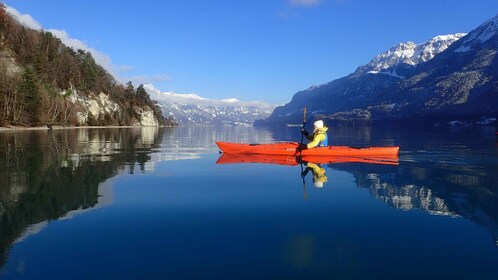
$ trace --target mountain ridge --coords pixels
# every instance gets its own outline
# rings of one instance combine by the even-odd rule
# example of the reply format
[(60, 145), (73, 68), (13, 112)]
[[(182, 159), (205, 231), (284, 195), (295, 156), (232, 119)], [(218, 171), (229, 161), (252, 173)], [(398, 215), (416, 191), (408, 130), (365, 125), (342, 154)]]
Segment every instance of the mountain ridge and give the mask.
[(275, 106), (265, 102), (257, 101), (241, 101), (235, 98), (230, 98), (219, 100), (205, 98), (195, 94), (184, 94), (173, 92), (163, 92), (156, 88), (151, 84), (146, 84), (144, 87), (154, 101), (155, 100), (163, 112), (164, 116), (173, 118), (180, 124), (239, 125), (251, 125), (256, 119), (268, 117), (271, 113)]
[[(367, 64), (359, 67), (356, 71), (346, 76), (318, 86), (314, 86), (294, 94), (290, 102), (282, 106), (277, 107), (268, 119), (255, 121), (255, 125), (279, 125), (302, 122), (302, 109), (308, 107), (309, 118), (323, 119), (329, 122), (341, 121), (354, 122), (403, 121), (422, 121), (426, 119), (443, 120), (455, 118), (478, 119), (482, 117), (496, 117), (498, 113), (498, 37), (498, 16), (485, 22), (467, 34), (461, 33), (450, 35), (437, 36), (421, 44), (401, 43), (378, 55)], [(417, 59), (413, 60), (414, 55)]]

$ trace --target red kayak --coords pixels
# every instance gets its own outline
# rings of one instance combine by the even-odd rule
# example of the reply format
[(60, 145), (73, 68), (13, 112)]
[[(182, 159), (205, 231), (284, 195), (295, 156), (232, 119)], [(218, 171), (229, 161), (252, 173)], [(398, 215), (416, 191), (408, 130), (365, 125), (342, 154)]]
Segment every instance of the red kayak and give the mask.
[(217, 164), (251, 163), (261, 163), (294, 166), (302, 162), (311, 162), (317, 164), (351, 163), (364, 163), (375, 164), (398, 165), (398, 156), (388, 157), (345, 157), (323, 156), (304, 156), (300, 158), (297, 156), (275, 155), (253, 154), (227, 153), (223, 153), (219, 158), (216, 163)]
[(284, 142), (268, 144), (247, 144), (228, 142), (215, 142), (223, 153), (248, 154), (273, 155), (296, 156), (323, 156), (346, 157), (390, 157), (388, 158), (398, 157), (399, 147), (395, 146), (391, 147), (378, 147), (358, 148), (354, 148), (346, 146), (338, 146), (318, 147), (310, 149), (303, 149), (301, 153), (298, 148), (300, 143), (294, 142)]

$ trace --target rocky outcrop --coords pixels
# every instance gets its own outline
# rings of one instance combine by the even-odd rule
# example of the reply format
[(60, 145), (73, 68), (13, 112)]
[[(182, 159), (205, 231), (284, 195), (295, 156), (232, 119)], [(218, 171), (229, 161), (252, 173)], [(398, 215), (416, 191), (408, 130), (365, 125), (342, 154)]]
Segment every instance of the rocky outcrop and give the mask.
[(140, 115), (140, 118), (136, 124), (135, 122), (135, 126), (158, 126), (159, 124), (158, 120), (155, 118), (154, 113), (149, 107), (134, 107), (135, 112)]
[[(77, 111), (76, 113), (78, 125), (85, 125), (90, 123), (92, 119), (101, 119), (107, 116), (117, 116), (117, 118), (121, 118), (124, 110), (119, 104), (110, 99), (106, 93), (101, 92), (98, 94), (91, 93), (86, 95), (80, 95), (76, 89), (73, 86), (72, 88), (61, 92), (61, 95), (66, 96), (69, 101), (73, 104)], [(159, 126), (160, 124), (151, 108), (147, 106), (143, 107), (133, 106), (132, 109), (139, 118), (130, 124), (133, 126)]]

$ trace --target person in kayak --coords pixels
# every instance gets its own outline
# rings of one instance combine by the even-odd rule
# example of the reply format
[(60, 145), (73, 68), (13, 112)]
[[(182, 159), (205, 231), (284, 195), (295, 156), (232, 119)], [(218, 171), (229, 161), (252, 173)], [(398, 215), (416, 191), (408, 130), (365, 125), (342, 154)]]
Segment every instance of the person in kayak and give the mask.
[(328, 138), (327, 131), (328, 129), (324, 124), (323, 120), (318, 120), (314, 122), (314, 128), (313, 135), (310, 135), (308, 131), (304, 128), (301, 129), (301, 133), (309, 140), (312, 142), (302, 146), (301, 149), (310, 149), (316, 147), (324, 147), (328, 146)]
[(322, 188), (324, 183), (327, 182), (327, 176), (325, 175), (326, 171), (324, 167), (321, 165), (309, 162), (302, 162), (305, 164), (306, 168), (301, 174), (302, 178), (303, 178), (311, 171), (313, 175), (313, 185), (318, 188)]

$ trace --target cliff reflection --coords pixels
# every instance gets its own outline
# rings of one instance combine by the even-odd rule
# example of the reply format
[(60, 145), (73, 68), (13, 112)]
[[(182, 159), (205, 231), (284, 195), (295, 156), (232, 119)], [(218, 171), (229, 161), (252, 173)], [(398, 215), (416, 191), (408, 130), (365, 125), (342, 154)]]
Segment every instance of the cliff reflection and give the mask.
[[(329, 142), (335, 145), (343, 145), (363, 147), (370, 146), (400, 146), (400, 166), (395, 166), (364, 164), (345, 164), (335, 163), (329, 168), (347, 171), (354, 174), (358, 186), (369, 189), (372, 196), (381, 200), (390, 206), (404, 210), (420, 209), (434, 215), (442, 215), (454, 217), (463, 217), (487, 228), (492, 234), (498, 246), (498, 175), (498, 163), (495, 128), (489, 127), (466, 128), (462, 127), (436, 128), (405, 126), (373, 126), (334, 126), (330, 129)], [(298, 131), (294, 128), (272, 132), (277, 140), (298, 139)]]
[(455, 217), (463, 217), (487, 228), (491, 233), (498, 246), (498, 198), (494, 176), (498, 171), (495, 165), (464, 165), (453, 163), (442, 164), (438, 162), (423, 161), (405, 162), (396, 167), (372, 165), (334, 165), (333, 168), (350, 172), (354, 175), (358, 186), (369, 190), (372, 196), (383, 201), (388, 205), (405, 211), (419, 209), (434, 215), (441, 215)]
[(0, 266), (5, 263), (10, 246), (17, 241), (40, 230), (50, 220), (60, 219), (75, 211), (82, 211), (94, 207), (105, 198), (99, 196), (99, 184), (123, 171), (133, 173), (137, 167), (144, 172), (147, 163), (151, 158), (152, 149), (159, 145), (164, 131), (157, 128), (143, 128), (141, 129), (80, 129), (45, 131), (6, 132), (1, 134), (0, 143)]

